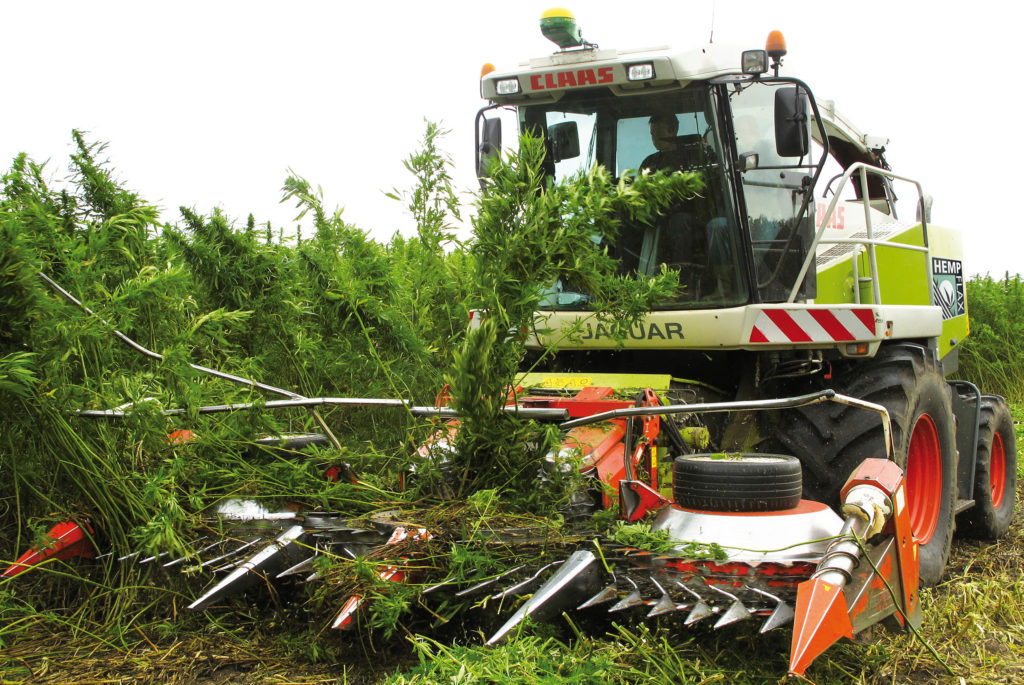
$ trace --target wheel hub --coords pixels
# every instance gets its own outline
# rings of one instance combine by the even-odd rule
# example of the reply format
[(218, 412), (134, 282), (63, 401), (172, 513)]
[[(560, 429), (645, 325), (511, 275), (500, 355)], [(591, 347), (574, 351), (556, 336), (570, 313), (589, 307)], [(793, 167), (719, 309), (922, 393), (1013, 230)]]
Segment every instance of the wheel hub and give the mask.
[(990, 459), (990, 482), (992, 502), (994, 507), (998, 509), (1002, 505), (1006, 487), (1006, 455), (1002, 437), (999, 432), (994, 431)]
[(932, 538), (936, 530), (941, 507), (942, 479), (941, 451), (937, 430), (931, 417), (927, 414), (922, 414), (917, 420), (913, 428), (908, 449), (906, 476), (911, 525), (914, 538), (919, 544), (927, 544)]

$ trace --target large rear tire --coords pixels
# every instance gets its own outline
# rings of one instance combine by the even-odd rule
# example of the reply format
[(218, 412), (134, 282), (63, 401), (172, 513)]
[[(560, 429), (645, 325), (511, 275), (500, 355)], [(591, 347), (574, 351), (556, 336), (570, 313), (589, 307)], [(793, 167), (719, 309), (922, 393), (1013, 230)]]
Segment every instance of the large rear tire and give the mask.
[(969, 536), (986, 539), (997, 539), (1007, 534), (1012, 520), (1016, 490), (1016, 452), (1015, 437), (1012, 417), (1005, 398), (987, 395), (981, 398), (976, 465), (973, 495), (976, 504), (960, 516), (957, 521), (960, 531)]
[[(941, 579), (949, 554), (954, 526), (957, 462), (955, 427), (950, 391), (935, 360), (923, 346), (900, 343), (882, 347), (874, 359), (844, 365), (826, 385), (841, 393), (883, 405), (889, 411), (893, 429), (894, 459), (904, 470), (912, 530), (920, 546), (920, 579), (924, 585), (933, 585)], [(839, 508), (839, 490), (857, 466), (866, 458), (886, 456), (878, 414), (858, 408), (827, 403), (784, 412), (775, 441), (781, 451), (797, 456), (803, 464), (805, 496)]]

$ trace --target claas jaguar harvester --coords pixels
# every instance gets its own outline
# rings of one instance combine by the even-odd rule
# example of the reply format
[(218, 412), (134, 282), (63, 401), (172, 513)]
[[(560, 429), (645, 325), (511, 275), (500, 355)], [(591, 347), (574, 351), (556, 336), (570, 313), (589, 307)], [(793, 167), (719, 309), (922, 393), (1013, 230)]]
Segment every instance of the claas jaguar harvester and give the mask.
[[(557, 338), (558, 353), (543, 355), (528, 381), (550, 392), (596, 398), (609, 391), (638, 393), (633, 407), (595, 413), (568, 421), (566, 446), (582, 445), (600, 479), (615, 484), (623, 516), (631, 520), (658, 509), (653, 526), (680, 540), (719, 544), (729, 552), (725, 561), (641, 554), (628, 560), (636, 572), (593, 601), (620, 602), (646, 572), (652, 614), (685, 609), (694, 621), (710, 609), (721, 625), (755, 613), (767, 614), (766, 629), (794, 620), (791, 671), (801, 674), (814, 655), (840, 636), (851, 636), (886, 617), (912, 624), (919, 620), (918, 585), (936, 583), (944, 571), (954, 531), (996, 539), (1009, 528), (1015, 496), (1015, 445), (1010, 414), (1003, 398), (983, 395), (970, 383), (945, 380), (957, 370), (958, 348), (968, 332), (960, 233), (929, 224), (930, 202), (918, 183), (892, 172), (883, 155), (887, 139), (861, 133), (801, 80), (779, 74), (786, 47), (781, 33), (771, 32), (765, 49), (736, 52), (711, 44), (689, 51), (604, 49), (585, 41), (571, 13), (558, 9), (543, 15), (541, 30), (562, 49), (511, 71), (485, 69), (480, 92), (491, 104), (477, 115), (478, 169), (485, 176), (490, 158), (500, 153), (501, 128), (511, 107), (520, 132), (543, 136), (548, 147), (544, 170), (556, 183), (600, 163), (616, 177), (641, 171), (695, 172), (705, 181), (701, 196), (679, 203), (648, 224), (622, 227), (614, 252), (624, 273), (654, 274), (664, 266), (680, 272), (680, 296), (644, 317), (621, 344), (587, 312), (589, 297), (563, 281), (547, 293), (533, 346), (540, 351)], [(578, 552), (517, 614), (525, 616), (580, 568), (595, 564), (589, 552)], [(680, 438), (702, 431), (712, 447)], [(659, 377), (629, 375), (641, 370), (658, 370)], [(582, 336), (563, 334), (580, 325)]]
[[(841, 637), (850, 637), (880, 622), (905, 630), (921, 621), (920, 587), (941, 579), (955, 532), (994, 540), (1008, 532), (1015, 500), (1016, 448), (1006, 400), (954, 379), (960, 345), (968, 332), (960, 233), (929, 224), (930, 202), (918, 183), (892, 172), (883, 156), (887, 139), (863, 134), (799, 79), (779, 74), (786, 48), (781, 33), (771, 32), (766, 48), (741, 52), (708, 45), (690, 51), (605, 49), (584, 40), (572, 14), (562, 9), (545, 12), (540, 28), (560, 49), (507, 72), (486, 65), (479, 85), (486, 105), (476, 118), (477, 169), (486, 193), (488, 168), (507, 140), (527, 132), (546, 141), (545, 175), (555, 183), (601, 164), (615, 177), (658, 170), (700, 174), (704, 190), (642, 225), (622, 225), (617, 243), (608, 246), (624, 274), (651, 275), (665, 267), (679, 273), (679, 295), (643, 317), (620, 342), (587, 309), (592, 298), (565, 282), (550, 284), (528, 345), (534, 353), (507, 410), (560, 425), (564, 431), (562, 449), (547, 456), (551, 467), (580, 460), (593, 485), (573, 498), (572, 517), (614, 506), (625, 521), (645, 521), (672, 546), (657, 552), (600, 541), (538, 570), (515, 570), (457, 590), (460, 597), (498, 590), (494, 598), (526, 597), (487, 643), (501, 642), (525, 620), (571, 609), (620, 612), (649, 617), (676, 614), (684, 627), (702, 620), (719, 627), (759, 615), (763, 632), (792, 625), (791, 674), (802, 674), (814, 658)], [(220, 573), (190, 607), (204, 610), (231, 592), (290, 576), (314, 577), (311, 560), (322, 552), (354, 557), (376, 548), (431, 539), (438, 532), (383, 522), (363, 528), (335, 512), (269, 512), (249, 502), (229, 502), (219, 508), (220, 527), (231, 524), (238, 544), (197, 543), (198, 567)], [(423, 455), (442, 453), (458, 419), (447, 407), (412, 407), (400, 400), (313, 398), (220, 374), (285, 397), (260, 407), (388, 404), (449, 421)], [(28, 552), (4, 574), (18, 575), (47, 556), (94, 556), (89, 525), (66, 522), (52, 532), (56, 544)], [(353, 594), (337, 614), (332, 626), (346, 628), (368, 600)], [(403, 581), (412, 572), (397, 562), (380, 573), (384, 580)], [(186, 561), (153, 557), (135, 561), (173, 567)], [(334, 438), (295, 437), (279, 448)], [(81, 414), (116, 418), (127, 408)], [(243, 405), (220, 405), (199, 411), (230, 411)]]

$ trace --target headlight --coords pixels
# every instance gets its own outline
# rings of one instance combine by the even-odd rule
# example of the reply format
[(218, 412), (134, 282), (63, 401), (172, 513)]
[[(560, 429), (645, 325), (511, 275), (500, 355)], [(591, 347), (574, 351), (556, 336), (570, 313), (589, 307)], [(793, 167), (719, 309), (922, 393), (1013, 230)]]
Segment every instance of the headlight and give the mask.
[(627, 75), (628, 81), (634, 81), (649, 80), (655, 77), (654, 67), (652, 63), (641, 63), (641, 64), (628, 65)]
[(513, 95), (522, 92), (518, 78), (510, 78), (496, 81), (496, 92), (500, 95)]
[(748, 74), (760, 74), (768, 72), (768, 55), (766, 50), (748, 50), (743, 52), (741, 60), (742, 66), (742, 72)]

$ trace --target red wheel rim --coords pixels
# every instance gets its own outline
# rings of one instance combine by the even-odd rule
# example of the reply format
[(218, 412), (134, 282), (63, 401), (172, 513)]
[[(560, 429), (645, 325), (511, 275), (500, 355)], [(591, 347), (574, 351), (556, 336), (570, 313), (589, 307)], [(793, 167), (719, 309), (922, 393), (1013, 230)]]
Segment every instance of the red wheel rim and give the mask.
[(989, 471), (992, 503), (995, 508), (999, 508), (1002, 504), (1005, 493), (1006, 483), (1006, 460), (1004, 444), (1000, 434), (996, 431), (993, 435), (993, 439), (991, 447)]
[(916, 542), (923, 545), (931, 540), (936, 530), (941, 507), (942, 473), (940, 444), (934, 422), (928, 414), (922, 414), (915, 423), (909, 444), (906, 474), (908, 505), (910, 514), (912, 534)]

